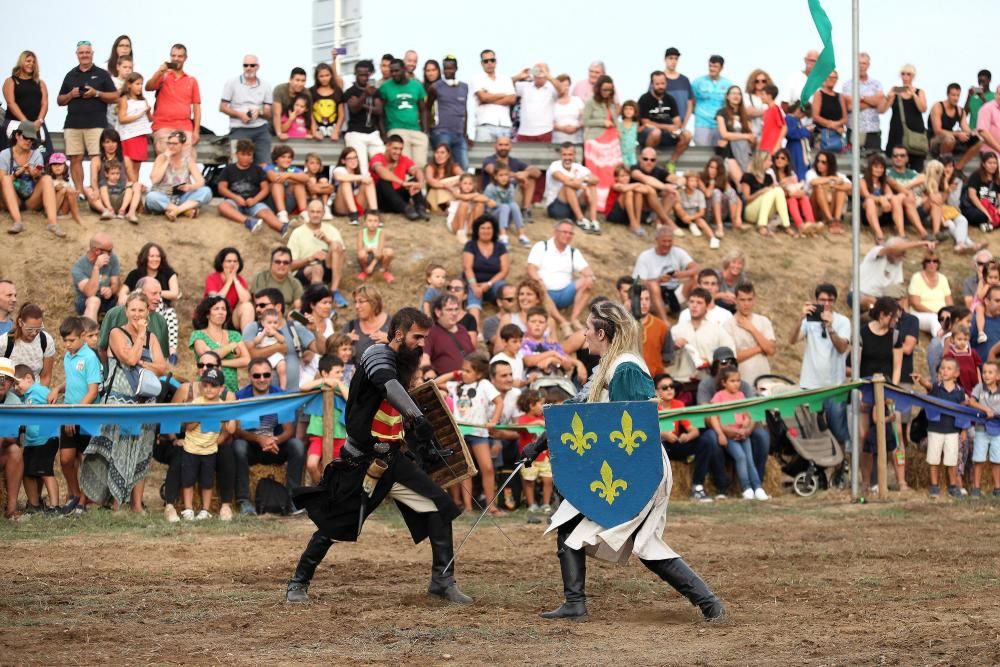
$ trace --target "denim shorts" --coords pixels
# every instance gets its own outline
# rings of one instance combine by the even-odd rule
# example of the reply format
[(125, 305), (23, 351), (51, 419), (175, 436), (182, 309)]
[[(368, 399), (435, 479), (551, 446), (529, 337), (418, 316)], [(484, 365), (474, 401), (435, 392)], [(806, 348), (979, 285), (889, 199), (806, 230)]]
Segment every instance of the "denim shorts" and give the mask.
[[(661, 147), (672, 147), (678, 144), (678, 137), (674, 136), (670, 131), (661, 130), (661, 134), (659, 142), (656, 146)], [(654, 128), (644, 128), (638, 132), (637, 140), (640, 147), (645, 147), (647, 138), (652, 132)]]
[(975, 433), (972, 458), (973, 463), (984, 463), (988, 458), (991, 464), (1000, 464), (1000, 435), (990, 435), (984, 430), (976, 430)]
[(567, 308), (573, 304), (576, 294), (576, 286), (574, 282), (570, 282), (566, 287), (558, 290), (548, 290), (548, 294), (556, 306), (560, 310)]
[(249, 217), (257, 217), (258, 213), (264, 210), (270, 210), (267, 204), (260, 202), (251, 206), (246, 207), (238, 205), (236, 202), (230, 199), (224, 201), (232, 206), (242, 215)]
[(557, 198), (550, 203), (546, 208), (547, 214), (550, 218), (557, 219), (567, 219), (574, 220), (574, 215), (572, 209), (567, 203), (562, 201)]

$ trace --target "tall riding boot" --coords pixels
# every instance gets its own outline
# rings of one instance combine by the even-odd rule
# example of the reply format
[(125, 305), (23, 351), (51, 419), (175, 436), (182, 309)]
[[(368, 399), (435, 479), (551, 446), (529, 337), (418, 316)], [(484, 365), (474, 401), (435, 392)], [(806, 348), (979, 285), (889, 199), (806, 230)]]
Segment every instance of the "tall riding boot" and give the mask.
[(662, 560), (640, 560), (646, 567), (674, 588), (702, 611), (703, 615), (707, 621), (721, 621), (725, 616), (725, 609), (722, 602), (708, 587), (701, 577), (690, 568), (682, 558), (674, 558)]
[(472, 604), (474, 600), (459, 589), (454, 576), (455, 566), (454, 559), (453, 534), (451, 522), (444, 519), (439, 512), (426, 513), (427, 519), (428, 538), (432, 548), (432, 571), (428, 594), (439, 597), (450, 602), (461, 604)]
[(586, 555), (583, 549), (572, 549), (566, 545), (565, 540), (579, 522), (570, 522), (559, 527), (557, 535), (557, 555), (559, 559), (564, 588), (565, 602), (555, 610), (541, 613), (541, 617), (547, 619), (558, 619), (565, 618), (581, 620), (587, 617), (585, 588), (586, 568)]
[(316, 530), (300, 558), (294, 574), (287, 586), (286, 597), (287, 602), (309, 602), (308, 591), (309, 585), (317, 567), (335, 541)]

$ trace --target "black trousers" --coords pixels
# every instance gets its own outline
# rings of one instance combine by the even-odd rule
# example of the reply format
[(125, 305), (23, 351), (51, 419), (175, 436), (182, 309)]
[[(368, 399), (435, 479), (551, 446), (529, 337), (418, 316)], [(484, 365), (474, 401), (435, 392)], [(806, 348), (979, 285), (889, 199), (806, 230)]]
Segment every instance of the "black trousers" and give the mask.
[(384, 212), (397, 213), (404, 213), (407, 205), (411, 203), (415, 206), (427, 206), (422, 193), (411, 195), (407, 189), (403, 188), (395, 189), (392, 183), (381, 179), (376, 185), (376, 191), (379, 210)]

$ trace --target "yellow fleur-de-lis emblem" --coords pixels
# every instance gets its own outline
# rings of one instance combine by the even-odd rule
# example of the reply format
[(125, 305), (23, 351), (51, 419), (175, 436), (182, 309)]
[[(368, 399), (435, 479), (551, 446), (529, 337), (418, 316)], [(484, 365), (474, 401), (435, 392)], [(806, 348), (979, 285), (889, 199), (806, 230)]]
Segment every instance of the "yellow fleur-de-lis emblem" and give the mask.
[(610, 435), (610, 440), (618, 443), (619, 448), (625, 449), (627, 455), (631, 455), (641, 442), (647, 441), (647, 435), (643, 430), (632, 430), (633, 421), (631, 416), (628, 411), (624, 411), (621, 420), (621, 430), (613, 431)]
[(593, 446), (589, 441), (597, 442), (597, 435), (593, 432), (584, 432), (584, 428), (583, 423), (578, 413), (574, 412), (574, 415), (571, 421), (572, 433), (563, 433), (561, 437), (561, 443), (570, 445), (570, 449), (583, 456), (586, 450), (588, 450)]
[(606, 500), (610, 506), (618, 496), (621, 490), (626, 490), (628, 486), (626, 480), (614, 479), (613, 471), (606, 460), (602, 463), (601, 472), (601, 480), (596, 480), (591, 483), (590, 488), (591, 492), (598, 492), (600, 498)]

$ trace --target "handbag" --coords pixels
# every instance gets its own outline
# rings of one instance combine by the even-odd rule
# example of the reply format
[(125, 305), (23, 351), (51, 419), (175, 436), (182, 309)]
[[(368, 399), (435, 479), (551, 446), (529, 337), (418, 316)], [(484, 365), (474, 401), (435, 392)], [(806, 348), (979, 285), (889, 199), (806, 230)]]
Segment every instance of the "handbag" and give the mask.
[(901, 96), (897, 95), (896, 99), (902, 131), (902, 138), (901, 145), (906, 148), (910, 154), (921, 156), (927, 155), (929, 151), (929, 141), (926, 133), (922, 130), (912, 130), (907, 125)]
[(820, 133), (820, 149), (830, 151), (836, 153), (841, 153), (844, 149), (844, 140), (842, 135), (837, 131), (827, 128), (821, 128)]
[[(164, 390), (163, 385), (155, 373), (138, 365), (129, 367), (116, 358), (115, 370), (107, 380), (104, 392), (105, 397), (111, 390), (115, 376), (120, 369), (123, 373), (134, 398), (145, 399), (158, 398)], [(149, 343), (151, 332), (147, 331), (146, 340), (140, 360), (151, 361), (152, 357), (149, 351)], [(131, 342), (131, 337), (124, 327), (118, 327), (129, 338)]]

